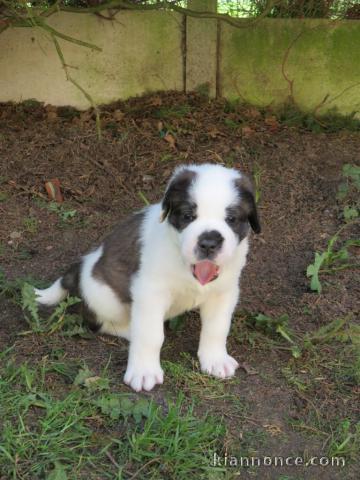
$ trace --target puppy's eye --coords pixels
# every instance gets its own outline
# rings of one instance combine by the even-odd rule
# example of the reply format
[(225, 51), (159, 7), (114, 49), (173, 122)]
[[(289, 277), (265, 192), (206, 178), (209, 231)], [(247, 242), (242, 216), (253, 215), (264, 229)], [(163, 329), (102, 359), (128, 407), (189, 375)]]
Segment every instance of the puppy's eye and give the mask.
[(232, 215), (230, 215), (226, 217), (226, 222), (231, 225), (235, 223), (236, 223), (236, 217)]
[(194, 220), (195, 218), (195, 217), (192, 213), (186, 212), (182, 214), (182, 219), (185, 221), (190, 222)]

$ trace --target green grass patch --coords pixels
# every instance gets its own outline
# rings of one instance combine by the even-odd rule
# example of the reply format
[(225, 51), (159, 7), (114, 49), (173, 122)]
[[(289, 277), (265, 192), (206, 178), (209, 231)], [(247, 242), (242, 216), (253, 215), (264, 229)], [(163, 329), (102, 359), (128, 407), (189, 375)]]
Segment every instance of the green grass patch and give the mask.
[(296, 421), (290, 421), (293, 427), (311, 435), (317, 435), (321, 437), (325, 449), (323, 453), (332, 456), (342, 456), (351, 460), (355, 460), (360, 442), (360, 424), (357, 420), (356, 409), (356, 392), (360, 385), (360, 328), (350, 316), (332, 321), (313, 332), (305, 334), (302, 339), (302, 357), (295, 359), (290, 359), (287, 365), (282, 368), (282, 372), (289, 386), (293, 388), (298, 396), (305, 401), (307, 406)]
[(56, 214), (59, 220), (59, 227), (64, 228), (74, 227), (79, 228), (79, 227), (84, 228), (88, 223), (88, 219), (82, 218), (77, 209), (67, 203), (58, 203), (54, 201), (47, 202), (42, 199), (36, 198), (34, 201), (36, 205), (40, 208), (47, 210), (52, 213)]
[(340, 184), (338, 188), (337, 196), (337, 200), (343, 204), (343, 214), (345, 221), (350, 221), (355, 219), (359, 217), (360, 205), (360, 199), (359, 195), (360, 189), (360, 167), (352, 164), (345, 164), (342, 170), (343, 180)]
[(30, 233), (31, 234), (36, 234), (38, 231), (38, 221), (35, 217), (29, 216), (30, 217), (25, 217), (23, 220), (23, 226), (26, 232)]
[(114, 392), (106, 368), (100, 376), (96, 376), (84, 365), (70, 364), (62, 359), (45, 357), (35, 365), (24, 362), (20, 365), (12, 356), (10, 350), (1, 354), (0, 380), (0, 470), (4, 478), (37, 480), (43, 478), (60, 479), (113, 479), (128, 478), (134, 475), (144, 478), (169, 478), (178, 479), (193, 478), (206, 479), (210, 470), (216, 470), (209, 465), (212, 451), (221, 451), (225, 433), (225, 429), (221, 418), (195, 414), (194, 405), (187, 402), (181, 393), (172, 401), (163, 401), (160, 407), (149, 397), (144, 397), (133, 394)]
[(341, 115), (334, 109), (323, 115), (317, 115), (312, 112), (304, 112), (300, 110), (293, 103), (289, 103), (277, 110), (276, 114), (279, 121), (284, 124), (292, 127), (303, 128), (314, 133), (319, 133), (323, 132), (332, 133), (343, 130), (354, 131), (360, 131), (360, 120), (356, 116), (356, 111), (348, 115)]
[(311, 290), (315, 291), (320, 294), (322, 291), (322, 284), (320, 280), (320, 275), (331, 274), (348, 268), (355, 269), (360, 267), (360, 265), (354, 261), (354, 258), (349, 251), (350, 247), (360, 247), (360, 239), (350, 239), (345, 241), (340, 248), (335, 249), (335, 245), (338, 241), (340, 233), (350, 224), (345, 224), (332, 236), (328, 242), (326, 250), (322, 252), (315, 252), (314, 262), (308, 265), (306, 272), (307, 277), (311, 277), (310, 286)]
[(190, 105), (186, 104), (178, 104), (173, 106), (165, 107), (165, 106), (158, 109), (154, 112), (154, 116), (157, 118), (161, 119), (174, 118), (181, 118), (187, 115), (192, 112), (192, 108)]
[(225, 399), (229, 398), (228, 390), (228, 386), (239, 381), (235, 378), (225, 380), (217, 379), (211, 376), (201, 373), (197, 360), (192, 357), (187, 353), (183, 352), (181, 355), (181, 360), (175, 363), (168, 361), (162, 361), (166, 376), (167, 381), (171, 383), (171, 389), (175, 391), (183, 391), (194, 399), (199, 398), (203, 400)]

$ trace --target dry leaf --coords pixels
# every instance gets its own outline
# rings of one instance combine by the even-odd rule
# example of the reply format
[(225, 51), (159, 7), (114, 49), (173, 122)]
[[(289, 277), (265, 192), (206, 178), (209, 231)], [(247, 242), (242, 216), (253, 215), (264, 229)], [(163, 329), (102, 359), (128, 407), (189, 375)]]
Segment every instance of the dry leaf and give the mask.
[(258, 374), (257, 370), (252, 367), (246, 363), (244, 362), (240, 364), (239, 363), (239, 367), (243, 369), (246, 373), (246, 374), (251, 375), (256, 375)]
[(160, 106), (162, 105), (162, 101), (161, 97), (157, 96), (156, 96), (152, 98), (150, 104), (152, 106)]
[(55, 201), (59, 203), (63, 202), (63, 197), (60, 188), (60, 181), (56, 178), (45, 183), (45, 187), (49, 198), (50, 200)]
[(212, 138), (216, 138), (218, 136), (226, 136), (215, 127), (213, 128), (208, 131), (208, 135)]
[(20, 239), (22, 235), (21, 236), (21, 232), (15, 231), (14, 231), (9, 234), (11, 235), (9, 235), (12, 240)]
[(173, 135), (169, 133), (166, 133), (165, 137), (164, 135), (164, 140), (168, 142), (172, 148), (176, 149), (176, 141)]
[(266, 117), (264, 121), (267, 126), (273, 131), (277, 130), (279, 127), (279, 123), (276, 117), (274, 116), (269, 116), (271, 117)]
[(57, 107), (53, 105), (49, 104), (48, 104), (44, 107), (47, 113), (48, 112), (53, 111), (57, 112)]
[(80, 122), (83, 123), (91, 120), (92, 116), (92, 112), (88, 110), (83, 112), (80, 115)]
[(47, 115), (47, 119), (50, 121), (56, 121), (58, 118), (57, 112), (55, 111), (48, 111)]
[(253, 118), (257, 118), (261, 117), (261, 112), (255, 108), (253, 106), (246, 111), (246, 115), (249, 117)]
[(267, 424), (263, 425), (270, 434), (271, 436), (275, 436), (281, 434), (282, 432), (281, 427), (277, 425), (273, 424)]
[(101, 379), (101, 377), (97, 376), (92, 376), (94, 377), (89, 377), (84, 380), (84, 384), (86, 388), (87, 387), (91, 386), (91, 384), (95, 383)]
[(251, 127), (247, 126), (243, 126), (241, 130), (243, 135), (246, 137), (249, 137), (253, 135), (254, 134), (254, 130)]
[(118, 109), (113, 112), (113, 118), (117, 121), (122, 121), (125, 115), (121, 110)]

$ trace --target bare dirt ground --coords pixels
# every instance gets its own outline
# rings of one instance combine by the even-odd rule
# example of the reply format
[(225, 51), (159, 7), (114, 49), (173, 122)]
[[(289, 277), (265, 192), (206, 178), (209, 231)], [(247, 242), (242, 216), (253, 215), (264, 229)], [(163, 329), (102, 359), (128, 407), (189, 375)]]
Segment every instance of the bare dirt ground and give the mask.
[[(273, 115), (250, 108), (229, 107), (224, 101), (212, 101), (195, 95), (169, 94), (147, 96), (103, 108), (102, 141), (97, 140), (94, 117), (90, 112), (80, 113), (68, 108), (44, 107), (31, 102), (16, 106), (0, 105), (0, 217), (0, 265), (9, 280), (30, 276), (47, 281), (54, 280), (67, 266), (99, 241), (121, 217), (149, 202), (159, 201), (172, 169), (180, 163), (222, 163), (251, 173), (257, 180), (262, 234), (251, 238), (251, 251), (241, 282), (241, 300), (229, 340), (229, 351), (246, 367), (238, 369), (236, 380), (225, 385), (227, 396), (211, 400), (204, 398), (198, 410), (209, 409), (224, 418), (228, 429), (224, 449), (231, 455), (326, 456), (344, 441), (341, 426), (345, 419), (350, 419), (349, 443), (356, 452), (358, 439), (355, 429), (359, 416), (359, 386), (348, 364), (356, 361), (348, 341), (333, 337), (305, 351), (295, 359), (290, 350), (292, 345), (274, 331), (266, 332), (250, 325), (252, 316), (261, 313), (275, 319), (286, 313), (289, 319), (287, 331), (295, 339), (302, 338), (335, 320), (346, 318), (353, 324), (359, 321), (360, 282), (358, 269), (344, 269), (323, 277), (323, 290), (320, 295), (310, 290), (305, 268), (313, 261), (315, 251), (325, 251), (329, 240), (344, 223), (341, 204), (336, 198), (344, 164), (360, 164), (360, 134), (352, 132), (315, 133), (279, 123)], [(120, 387), (126, 364), (127, 345), (125, 341), (107, 338), (63, 338), (60, 333), (50, 336), (34, 334), (19, 336), (27, 327), (20, 307), (5, 295), (1, 296), (0, 349), (13, 345), (18, 360), (36, 362), (60, 347), (70, 358), (81, 359), (97, 371), (104, 367), (111, 353), (111, 374), (118, 379)], [(240, 478), (285, 479), (355, 479), (358, 465), (352, 449), (346, 453), (347, 467), (294, 467), (241, 469)], [(197, 314), (189, 314), (185, 320), (190, 328), (168, 329), (163, 355), (164, 361), (181, 362), (181, 352), (187, 352), (195, 359), (199, 327)], [(49, 209), (44, 183), (54, 177), (60, 180), (65, 202), (60, 209)], [(149, 395), (159, 402), (180, 387), (190, 399), (193, 393), (185, 381), (176, 383), (168, 372), (164, 385)], [(342, 231), (339, 242), (358, 237), (358, 225), (354, 223)], [(357, 253), (355, 247), (349, 250), (354, 263)], [(235, 470), (228, 469), (229, 478), (237, 478)], [(238, 413), (234, 414), (234, 397), (238, 406)]]

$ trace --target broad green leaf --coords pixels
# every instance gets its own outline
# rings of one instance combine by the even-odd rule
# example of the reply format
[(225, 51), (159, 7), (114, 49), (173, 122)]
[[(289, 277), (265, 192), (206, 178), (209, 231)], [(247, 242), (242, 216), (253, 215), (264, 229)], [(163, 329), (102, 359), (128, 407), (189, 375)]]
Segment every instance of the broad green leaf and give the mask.
[(55, 466), (51, 473), (46, 477), (46, 480), (68, 480), (68, 477), (64, 468), (62, 464), (56, 461), (55, 464)]
[(38, 304), (37, 304), (35, 291), (33, 286), (25, 282), (22, 287), (21, 291), (22, 295), (22, 306), (23, 310), (27, 310), (30, 313), (31, 317), (30, 321), (34, 321), (37, 327), (40, 328), (40, 317), (38, 311)]

